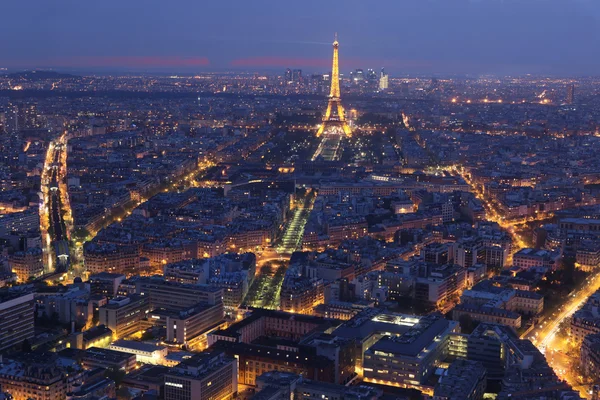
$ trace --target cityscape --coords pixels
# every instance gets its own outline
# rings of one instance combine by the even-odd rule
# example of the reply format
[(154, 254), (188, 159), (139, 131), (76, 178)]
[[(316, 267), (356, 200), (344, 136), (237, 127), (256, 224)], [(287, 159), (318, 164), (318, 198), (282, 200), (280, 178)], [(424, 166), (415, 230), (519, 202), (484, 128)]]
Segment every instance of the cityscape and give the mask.
[(93, 65), (35, 63), (0, 57), (0, 400), (233, 400), (526, 400), (600, 400), (600, 75), (572, 73), (432, 73), (417, 63), (404, 71), (382, 54), (375, 63), (353, 57), (359, 45), (332, 30), (318, 42), (300, 42), (318, 49), (308, 60), (280, 57), (271, 68), (237, 62), (221, 69), (202, 58), (150, 57), (114, 57), (111, 64), (98, 57)]

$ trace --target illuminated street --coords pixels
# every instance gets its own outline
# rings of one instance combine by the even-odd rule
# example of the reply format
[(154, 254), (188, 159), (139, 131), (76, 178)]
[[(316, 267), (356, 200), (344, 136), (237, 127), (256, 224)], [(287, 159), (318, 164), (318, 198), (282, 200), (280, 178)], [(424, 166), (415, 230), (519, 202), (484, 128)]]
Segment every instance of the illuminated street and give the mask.
[(564, 379), (573, 386), (582, 389), (589, 389), (586, 386), (580, 387), (580, 382), (572, 364), (572, 360), (578, 360), (578, 351), (573, 352), (564, 338), (558, 335), (562, 323), (567, 321), (586, 301), (593, 293), (600, 289), (600, 274), (597, 274), (587, 280), (585, 285), (570, 296), (552, 316), (550, 320), (545, 320), (540, 326), (532, 331), (527, 337), (539, 348), (541, 352), (546, 354), (549, 363), (560, 377)]
[(299, 204), (293, 211), (293, 215), (284, 228), (284, 232), (279, 243), (274, 245), (274, 248), (268, 248), (258, 255), (257, 264), (258, 262), (257, 274), (244, 302), (246, 306), (259, 307), (271, 309), (278, 309), (280, 302), (279, 297), (289, 258), (294, 251), (298, 250), (301, 244), (305, 226), (313, 206), (316, 196), (311, 192), (304, 198), (297, 200)]
[(324, 134), (318, 147), (313, 156), (312, 160), (314, 161), (320, 159), (324, 161), (336, 161), (340, 159), (343, 149), (342, 145), (344, 137), (340, 134)]
[(300, 247), (304, 231), (304, 229), (316, 198), (314, 195), (309, 195), (309, 198), (295, 209), (292, 217), (285, 227), (280, 243), (276, 247), (277, 253), (281, 255), (290, 255)]
[(280, 304), (280, 295), (281, 287), (287, 266), (287, 260), (285, 261), (272, 261), (262, 267), (255, 278), (253, 283), (249, 290), (243, 305), (253, 307), (257, 307), (269, 309), (278, 309)]
[(0, 74), (0, 400), (128, 399), (203, 400), (351, 399), (600, 400), (600, 79), (594, 46), (600, 40), (593, 24), (600, 16), (600, 2), (533, 0), (335, 2), (210, 2), (184, 1), (177, 5), (130, 0), (125, 7), (105, 7), (86, 1), (69, 8), (33, 0), (8, 2), (2, 26), (5, 38)]
[(72, 217), (66, 184), (66, 155), (67, 134), (65, 133), (49, 144), (41, 179), (42, 203), (40, 214), (40, 226), (44, 247), (45, 273), (66, 272), (69, 266), (69, 243), (72, 227)]

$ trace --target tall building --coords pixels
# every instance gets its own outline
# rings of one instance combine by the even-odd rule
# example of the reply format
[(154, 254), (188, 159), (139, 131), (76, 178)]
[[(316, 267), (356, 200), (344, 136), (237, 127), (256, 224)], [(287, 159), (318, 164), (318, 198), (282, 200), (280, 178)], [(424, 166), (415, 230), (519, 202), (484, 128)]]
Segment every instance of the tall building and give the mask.
[(575, 88), (574, 84), (570, 84), (567, 88), (567, 95), (566, 100), (567, 104), (573, 104), (575, 100)]
[(302, 80), (302, 70), (300, 69), (294, 69), (292, 72), (291, 80), (294, 82), (301, 82)]
[(106, 325), (114, 334), (118, 338), (124, 337), (132, 334), (138, 331), (141, 327), (141, 322), (148, 312), (149, 306), (149, 296), (133, 295), (129, 297), (118, 297), (111, 300), (104, 306), (99, 308), (99, 320), (100, 324)]
[(234, 358), (229, 358), (221, 351), (211, 351), (197, 354), (190, 358), (185, 360), (165, 374), (164, 383), (164, 400), (211, 400), (215, 399), (224, 400), (232, 399), (237, 392), (238, 361)]
[(367, 74), (367, 80), (370, 82), (377, 82), (377, 76), (376, 72), (372, 69), (368, 69)]
[(18, 132), (20, 128), (18, 115), (19, 113), (18, 107), (15, 105), (9, 105), (6, 111), (5, 118), (5, 131), (8, 133), (14, 133)]
[(397, 336), (384, 336), (364, 352), (363, 372), (365, 380), (375, 382), (382, 381), (386, 384), (397, 385), (418, 386), (425, 383), (434, 372), (437, 365), (447, 357), (450, 334), (459, 332), (458, 322), (449, 321), (438, 315), (432, 314), (427, 316), (418, 318), (417, 322), (407, 321), (404, 332)]
[(160, 309), (149, 312), (149, 318), (156, 324), (162, 326), (166, 326), (166, 341), (185, 345), (191, 348), (202, 349), (207, 347), (207, 334), (220, 327), (224, 317), (223, 303), (219, 303), (212, 305), (204, 303), (200, 303), (182, 311)]
[(23, 294), (8, 293), (4, 294), (0, 294), (0, 352), (22, 344), (24, 340), (33, 338), (34, 334), (34, 293)]
[(401, 94), (404, 96), (408, 96), (410, 92), (409, 89), (409, 85), (407, 81), (401, 83)]
[(379, 90), (387, 90), (389, 86), (389, 81), (388, 76), (385, 72), (384, 68), (382, 68), (381, 71), (379, 81)]
[(353, 72), (351, 72), (351, 76), (353, 83), (358, 84), (359, 84), (365, 81), (365, 75), (363, 69), (355, 69), (355, 71)]
[(434, 400), (478, 400), (482, 399), (485, 391), (487, 382), (485, 369), (481, 363), (475, 361), (463, 360), (460, 359), (453, 362), (440, 379), (434, 390)]
[(3, 109), (1, 112), (0, 110), (0, 133), (5, 133), (6, 131), (6, 113)]
[(322, 124), (317, 133), (317, 136), (321, 136), (326, 129), (333, 128), (337, 130), (341, 129), (346, 136), (351, 136), (351, 130), (345, 118), (345, 112), (341, 102), (340, 95), (339, 72), (338, 51), (339, 45), (337, 34), (333, 43), (333, 56), (331, 82), (331, 86), (327, 110), (322, 122)]
[(136, 293), (144, 294), (149, 296), (151, 309), (155, 309), (162, 308), (176, 310), (181, 310), (194, 306), (199, 303), (215, 304), (222, 303), (223, 299), (223, 289), (209, 285), (203, 285), (199, 284), (195, 285), (183, 284), (165, 281), (159, 278), (143, 278), (136, 281)]

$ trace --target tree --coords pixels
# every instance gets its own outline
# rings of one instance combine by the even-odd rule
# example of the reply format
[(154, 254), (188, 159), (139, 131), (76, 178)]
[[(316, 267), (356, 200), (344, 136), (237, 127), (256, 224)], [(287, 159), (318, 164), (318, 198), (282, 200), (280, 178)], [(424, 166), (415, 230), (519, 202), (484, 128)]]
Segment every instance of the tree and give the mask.
[(57, 312), (53, 312), (50, 318), (50, 321), (52, 325), (59, 325), (60, 323), (60, 318), (58, 313)]
[(25, 353), (30, 353), (32, 352), (32, 348), (31, 344), (28, 339), (25, 339), (22, 343), (22, 352)]
[(571, 256), (565, 256), (562, 261), (563, 261), (563, 267), (564, 271), (563, 276), (563, 283), (568, 286), (572, 286), (575, 282), (574, 276), (575, 274), (575, 258)]
[(120, 387), (122, 382), (126, 375), (126, 373), (124, 370), (114, 367), (110, 367), (112, 368), (107, 368), (105, 372), (105, 377), (110, 379), (114, 381), (116, 386)]
[(128, 400), (132, 398), (131, 394), (128, 388), (124, 386), (118, 389), (116, 393), (117, 399), (118, 400)]
[(143, 341), (150, 340), (154, 339), (154, 335), (152, 329), (147, 329), (141, 336), (141, 340)]
[(475, 326), (475, 324), (472, 318), (469, 314), (464, 314), (459, 317), (459, 323), (461, 328), (461, 332), (464, 333), (469, 334), (474, 330)]

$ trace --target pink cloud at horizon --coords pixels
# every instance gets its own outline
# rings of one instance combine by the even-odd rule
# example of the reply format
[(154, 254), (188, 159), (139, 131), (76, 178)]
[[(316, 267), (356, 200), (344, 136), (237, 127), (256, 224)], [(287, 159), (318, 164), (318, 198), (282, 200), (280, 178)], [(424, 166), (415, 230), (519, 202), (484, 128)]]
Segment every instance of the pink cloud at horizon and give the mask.
[[(333, 61), (329, 58), (325, 59), (319, 58), (291, 58), (271, 56), (266, 57), (254, 57), (234, 59), (229, 65), (233, 67), (259, 67), (266, 68), (270, 67), (291, 68), (299, 67), (326, 68), (330, 68)], [(431, 63), (426, 61), (412, 60), (394, 60), (372, 59), (348, 58), (346, 59), (340, 59), (340, 68), (357, 68), (361, 67), (365, 68), (370, 67), (410, 68), (427, 68), (432, 67)]]
[(11, 63), (17, 66), (39, 66), (43, 65), (51, 67), (151, 67), (202, 67), (210, 65), (209, 59), (205, 57), (153, 56), (79, 56), (77, 57), (65, 57), (49, 58), (41, 60), (24, 62), (19, 62)]

